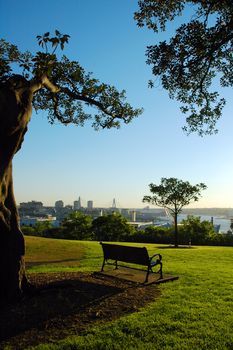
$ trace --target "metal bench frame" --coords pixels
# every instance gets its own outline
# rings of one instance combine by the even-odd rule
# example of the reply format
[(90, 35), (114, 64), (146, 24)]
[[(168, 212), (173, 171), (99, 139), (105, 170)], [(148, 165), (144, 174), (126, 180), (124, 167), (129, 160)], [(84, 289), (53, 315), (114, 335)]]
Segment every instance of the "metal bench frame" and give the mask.
[[(145, 270), (146, 274), (146, 278), (144, 283), (148, 282), (149, 272), (153, 273), (155, 272), (151, 269), (157, 265), (160, 267), (158, 272), (156, 272), (160, 274), (160, 279), (164, 278), (163, 277), (162, 268), (162, 258), (161, 254), (154, 254), (153, 256), (149, 257), (148, 251), (145, 247), (141, 247), (127, 246), (100, 242), (102, 247), (104, 256), (101, 271), (103, 271), (105, 264), (109, 264), (114, 265), (117, 270), (120, 265), (118, 264), (119, 260), (121, 262), (136, 264), (140, 265), (147, 266), (147, 270)], [(107, 261), (109, 260), (114, 260), (114, 264)], [(128, 267), (127, 265), (123, 267)]]

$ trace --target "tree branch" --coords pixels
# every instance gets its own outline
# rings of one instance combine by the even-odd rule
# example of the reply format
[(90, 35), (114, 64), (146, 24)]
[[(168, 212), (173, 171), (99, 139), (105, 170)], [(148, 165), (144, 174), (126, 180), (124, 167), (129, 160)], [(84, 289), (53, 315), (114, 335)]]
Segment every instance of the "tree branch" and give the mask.
[(40, 78), (31, 80), (30, 85), (30, 89), (32, 93), (34, 93), (41, 89), (44, 86), (49, 90), (54, 93), (56, 93), (60, 91), (60, 88), (51, 82), (46, 75), (42, 75)]
[(101, 102), (97, 101), (96, 100), (78, 93), (76, 92), (71, 91), (70, 89), (66, 87), (63, 87), (59, 90), (62, 92), (63, 92), (73, 99), (82, 101), (87, 103), (91, 105), (93, 105), (97, 107), (103, 112), (108, 115), (113, 117), (113, 114), (108, 111)]

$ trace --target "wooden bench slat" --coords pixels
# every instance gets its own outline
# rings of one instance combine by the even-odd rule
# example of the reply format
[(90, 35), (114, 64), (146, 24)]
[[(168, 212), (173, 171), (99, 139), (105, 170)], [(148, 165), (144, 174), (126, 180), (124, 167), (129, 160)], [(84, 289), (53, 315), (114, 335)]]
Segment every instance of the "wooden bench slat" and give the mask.
[(105, 259), (110, 259), (115, 260), (132, 263), (139, 264), (147, 266), (149, 262), (149, 256), (146, 248), (134, 247), (118, 245), (108, 244), (102, 244), (102, 245), (104, 252)]

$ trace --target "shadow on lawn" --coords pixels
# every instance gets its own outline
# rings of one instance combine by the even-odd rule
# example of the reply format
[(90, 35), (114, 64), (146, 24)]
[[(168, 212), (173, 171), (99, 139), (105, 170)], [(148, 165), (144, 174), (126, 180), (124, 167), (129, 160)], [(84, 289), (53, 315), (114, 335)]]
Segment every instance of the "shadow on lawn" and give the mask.
[(0, 313), (0, 347), (10, 345), (12, 350), (15, 349), (19, 350), (31, 346), (51, 341), (57, 341), (71, 335), (79, 335), (90, 326), (97, 322), (102, 323), (113, 320), (127, 313), (133, 312), (159, 296), (158, 286), (138, 287), (134, 284), (127, 282), (109, 278), (94, 277), (94, 275), (82, 273), (53, 273), (47, 274), (39, 273), (30, 275), (30, 280), (36, 287), (34, 295), (23, 299), (20, 303), (5, 307)]
[(77, 262), (79, 266), (80, 264), (80, 259), (74, 258), (74, 259), (52, 260), (39, 261), (33, 262), (35, 261), (26, 262), (26, 263), (27, 268), (29, 268), (33, 266), (36, 266), (50, 264), (56, 264), (72, 262)]
[(159, 249), (196, 249), (196, 247), (187, 245), (180, 245), (177, 247), (174, 246), (174, 245), (171, 245), (167, 246), (158, 246)]
[(51, 326), (53, 319), (56, 319), (56, 323), (61, 323), (64, 317), (86, 310), (92, 306), (99, 303), (101, 299), (109, 297), (121, 291), (120, 288), (108, 286), (90, 282), (72, 279), (65, 280), (51, 282), (46, 285), (39, 286), (34, 290), (34, 295), (21, 301), (21, 303), (14, 306), (6, 307), (1, 316), (4, 321), (0, 328), (0, 339), (6, 339), (36, 327), (40, 324), (42, 328)]

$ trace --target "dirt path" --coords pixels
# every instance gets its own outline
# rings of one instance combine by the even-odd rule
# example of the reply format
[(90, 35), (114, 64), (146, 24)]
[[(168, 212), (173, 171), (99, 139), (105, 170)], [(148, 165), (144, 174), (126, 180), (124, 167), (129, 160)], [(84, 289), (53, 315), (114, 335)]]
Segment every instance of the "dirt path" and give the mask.
[(112, 278), (85, 273), (52, 273), (48, 274), (39, 273), (30, 275), (30, 280), (36, 287), (35, 294), (22, 300), (19, 304), (9, 307), (9, 306), (0, 311), (0, 350), (6, 345), (11, 345), (13, 349), (18, 350), (25, 349), (27, 346), (59, 340), (72, 335), (80, 335), (83, 331), (97, 323), (99, 324), (114, 320), (126, 314), (138, 311), (138, 309), (155, 300), (159, 295), (159, 287), (153, 284), (145, 286)]

